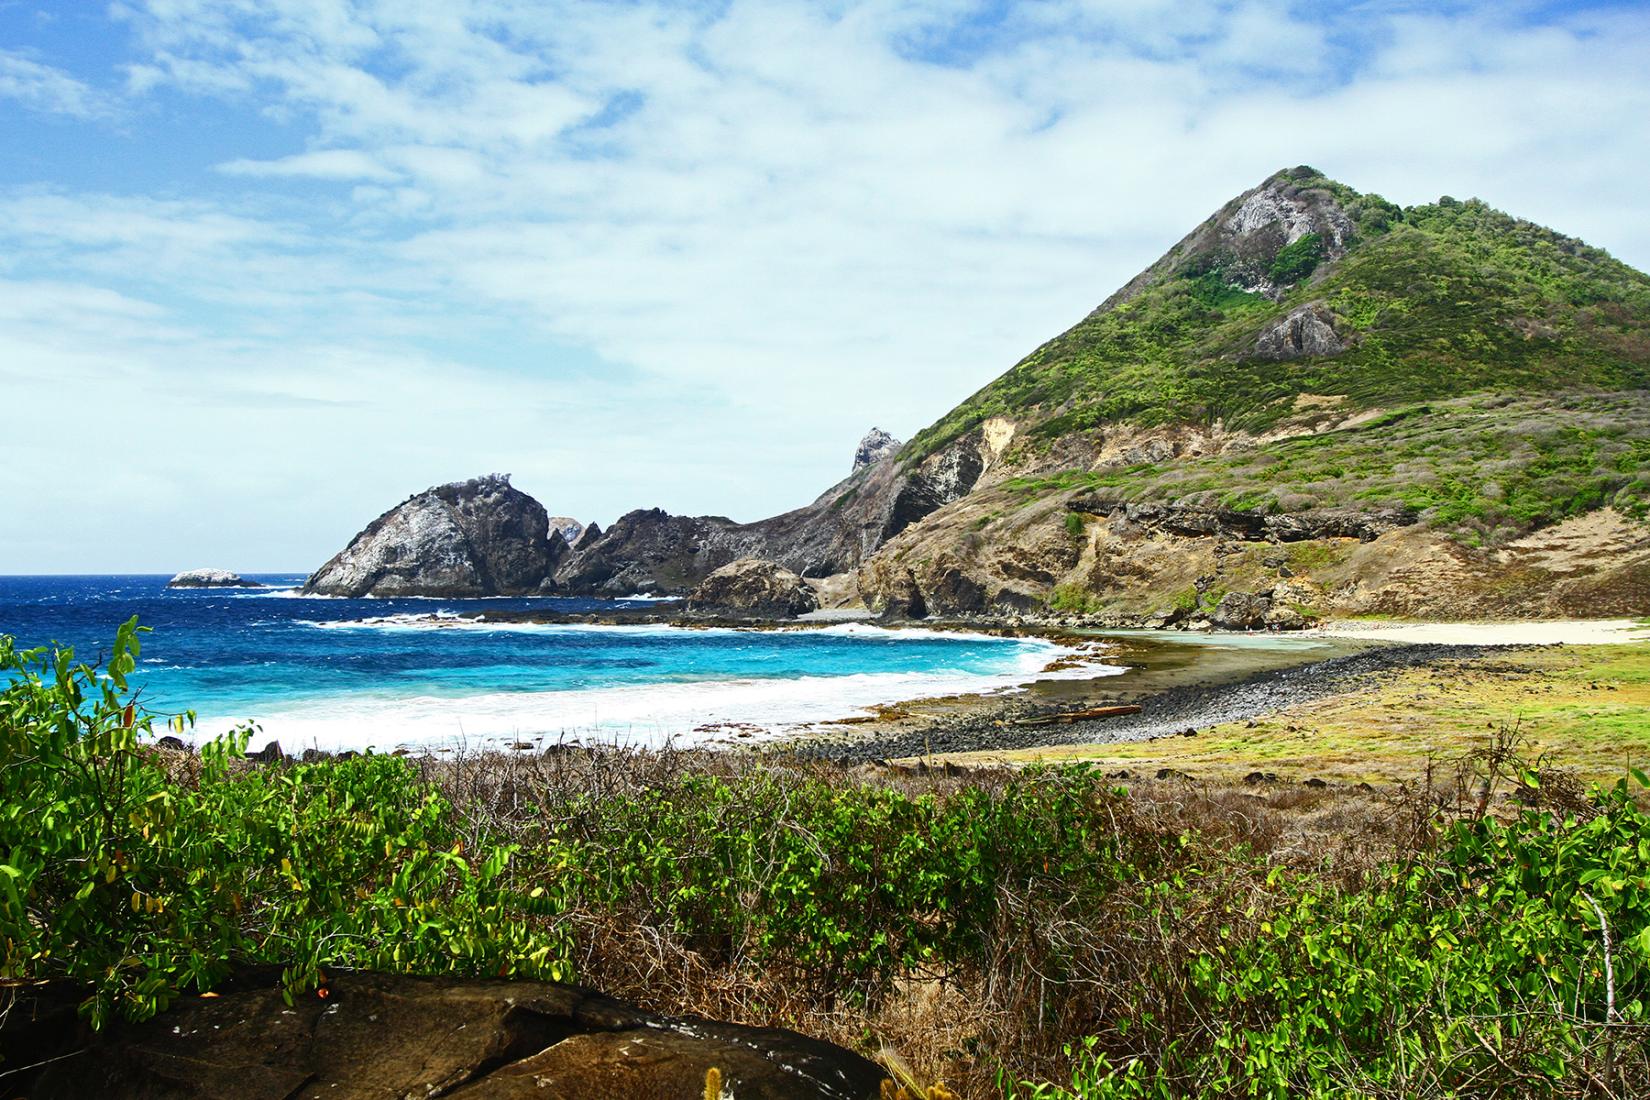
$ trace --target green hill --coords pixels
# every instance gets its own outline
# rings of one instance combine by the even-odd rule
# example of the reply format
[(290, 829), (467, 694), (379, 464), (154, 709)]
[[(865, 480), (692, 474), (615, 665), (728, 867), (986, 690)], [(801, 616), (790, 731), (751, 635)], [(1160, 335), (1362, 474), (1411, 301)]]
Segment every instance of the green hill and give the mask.
[(897, 458), (905, 477), (938, 487), (922, 520), (897, 533), (860, 567), (860, 592), (874, 608), (960, 614), (1048, 609), (1110, 618), (1124, 625), (1214, 618), (1217, 625), (1289, 625), (1323, 615), (1384, 614), (1426, 618), (1642, 614), (1650, 605), (1650, 310), (1650, 278), (1584, 243), (1470, 200), (1403, 208), (1300, 167), (1277, 173), (1227, 204), (1074, 327), (1045, 344), (913, 439)]
[[(1502, 213), (1474, 199), (1400, 208), (1374, 195), (1362, 195), (1305, 167), (1278, 173), (1257, 189), (1227, 205), (1140, 278), (1068, 331), (1045, 344), (912, 441), (910, 454), (925, 454), (996, 414), (1035, 417), (1034, 434), (1045, 437), (1124, 419), (1142, 423), (1215, 422), (1259, 431), (1285, 418), (1298, 394), (1342, 394), (1359, 407), (1401, 404), (1479, 392), (1548, 392), (1582, 385), (1613, 389), (1650, 386), (1650, 277), (1581, 242)], [(1256, 339), (1295, 311), (1320, 303), (1345, 350), (1285, 359), (1258, 353)], [(1306, 202), (1314, 232), (1231, 235), (1220, 232), (1250, 197), (1270, 193)], [(1323, 230), (1345, 216), (1341, 241)]]
[[(1469, 466), (1510, 461), (1500, 472), (1523, 484), (1562, 474), (1549, 493), (1541, 488), (1495, 517), (1517, 527), (1611, 502), (1640, 515), (1650, 494), (1650, 444), (1641, 404), (1618, 395), (1650, 387), (1650, 278), (1596, 248), (1470, 200), (1402, 208), (1299, 167), (1278, 173), (1215, 214), (1146, 272), (1067, 332), (1048, 342), (915, 438), (902, 457), (918, 462), (995, 416), (1015, 421), (1018, 441), (1007, 461), (1044, 470), (1054, 442), (1121, 426), (1191, 425), (1252, 434), (1269, 451), (1268, 434), (1322, 433), (1373, 409), (1386, 415), (1277, 450), (1271, 472), (1213, 461), (1169, 479), (1159, 467), (1111, 471), (1090, 481), (1173, 499), (1218, 485), (1227, 505), (1266, 507), (1271, 489), (1345, 473), (1340, 456), (1362, 471), (1364, 500), (1443, 509), (1442, 522), (1458, 521), (1475, 509)], [(1419, 483), (1381, 453), (1380, 440), (1439, 434), (1459, 444), (1458, 461), (1425, 462)], [(1555, 415), (1544, 399), (1565, 398), (1573, 416)], [(1495, 416), (1498, 400), (1518, 403), (1520, 415)]]

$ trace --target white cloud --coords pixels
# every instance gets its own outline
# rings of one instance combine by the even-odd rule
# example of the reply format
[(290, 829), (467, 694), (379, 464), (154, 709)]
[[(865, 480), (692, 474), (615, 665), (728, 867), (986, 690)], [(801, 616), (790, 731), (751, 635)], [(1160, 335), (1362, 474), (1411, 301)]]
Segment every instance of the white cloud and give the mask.
[[(290, 409), (314, 385), (335, 411), (297, 418), (308, 455), (226, 461), (222, 476), (307, 480), (353, 445), (365, 453), (351, 483), (389, 500), (428, 481), (506, 464), (544, 475), (555, 507), (604, 518), (635, 504), (755, 516), (799, 503), (839, 475), (852, 442), (873, 421), (908, 435), (1088, 310), (1229, 197), (1277, 168), (1304, 162), (1404, 203), (1475, 194), (1650, 266), (1650, 74), (1650, 17), (1629, 11), (1530, 25), (1503, 7), (1441, 15), (1413, 5), (1318, 19), (1277, 0), (1148, 4), (1069, 0), (985, 10), (964, 2), (815, 5), (739, 0), (718, 12), (660, 3), (551, 5), (519, 1), (152, 0), (123, 10), (138, 47), (127, 68), (132, 95), (190, 94), (270, 116), (301, 150), (226, 158), (195, 200), (34, 190), (0, 197), (0, 271), (151, 304), (165, 350), (113, 310), (65, 304), (96, 318), (97, 341), (33, 331), (25, 358), (38, 371), (104, 356), (147, 363), (150, 382), (127, 399), (164, 416), (165, 380), (186, 371), (220, 415), (278, 436), (275, 396)], [(203, 418), (173, 448), (199, 467), (220, 433)], [(332, 531), (291, 558), (308, 565), (331, 551)]]
[(360, 180), (392, 181), (398, 178), (398, 174), (390, 170), (377, 160), (358, 150), (331, 148), (269, 160), (235, 159), (218, 165), (218, 170), (229, 175), (272, 178), (300, 177), (337, 181)]
[(35, 111), (85, 118), (97, 117), (109, 113), (110, 105), (99, 92), (62, 70), (42, 63), (13, 51), (0, 49), (0, 99), (11, 99)]

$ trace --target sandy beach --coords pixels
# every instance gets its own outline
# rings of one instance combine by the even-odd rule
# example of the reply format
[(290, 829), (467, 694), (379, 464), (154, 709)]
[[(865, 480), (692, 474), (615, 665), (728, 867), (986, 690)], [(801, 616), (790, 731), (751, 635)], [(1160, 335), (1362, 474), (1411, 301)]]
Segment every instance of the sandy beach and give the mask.
[(1483, 646), (1623, 644), (1650, 639), (1650, 623), (1640, 620), (1618, 619), (1481, 622), (1400, 622), (1353, 620), (1330, 621), (1304, 632), (1303, 636), (1379, 641), (1397, 643)]

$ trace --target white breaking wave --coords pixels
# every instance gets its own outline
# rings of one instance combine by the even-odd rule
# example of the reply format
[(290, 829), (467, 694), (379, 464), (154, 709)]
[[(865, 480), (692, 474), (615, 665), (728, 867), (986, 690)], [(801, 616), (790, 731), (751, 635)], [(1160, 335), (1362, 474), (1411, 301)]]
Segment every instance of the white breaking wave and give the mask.
[[(575, 739), (590, 743), (705, 745), (733, 741), (740, 731), (759, 737), (798, 733), (825, 722), (863, 715), (875, 706), (938, 696), (1012, 692), (1035, 680), (1088, 678), (1122, 673), (1124, 668), (1098, 663), (1044, 672), (1050, 662), (1076, 651), (1041, 640), (1030, 640), (1011, 666), (992, 674), (951, 670), (664, 683), (562, 691), (481, 693), (458, 697), (346, 695), (280, 706), (257, 717), (261, 733), (253, 748), (272, 738), (291, 751), (314, 746), (325, 750), (414, 748), (436, 750), (464, 745), (498, 747), (524, 741)], [(199, 740), (233, 729), (233, 720), (203, 717), (194, 731)]]

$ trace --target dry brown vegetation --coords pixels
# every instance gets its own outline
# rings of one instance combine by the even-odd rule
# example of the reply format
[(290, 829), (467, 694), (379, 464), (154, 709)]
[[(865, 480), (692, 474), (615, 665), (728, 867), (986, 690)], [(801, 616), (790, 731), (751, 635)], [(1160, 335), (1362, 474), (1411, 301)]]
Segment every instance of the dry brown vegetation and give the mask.
[[(926, 1080), (942, 1080), (969, 1096), (1000, 1095), (1004, 1082), (1069, 1078), (1068, 1045), (1093, 1035), (1113, 1054), (1149, 1053), (1150, 1035), (1193, 1034), (1202, 1024), (1186, 963), (1249, 938), (1269, 916), (1292, 903), (1299, 879), (1270, 873), (1282, 867), (1329, 889), (1357, 891), (1381, 865), (1410, 858), (1435, 835), (1440, 822), (1544, 801), (1572, 814), (1587, 804), (1580, 782), (1560, 771), (1544, 771), (1540, 789), (1507, 781), (1515, 747), (1504, 737), (1448, 767), (1430, 768), (1398, 788), (1208, 785), (1177, 776), (1134, 780), (1102, 802), (1111, 853), (1128, 868), (1104, 893), (1060, 893), (1059, 869), (1004, 867), (995, 885), (989, 934), (977, 954), (902, 969), (890, 982), (852, 981), (793, 952), (685, 927), (645, 889), (635, 888), (617, 903), (570, 911), (579, 980), (657, 1011), (792, 1028), (874, 1054), (883, 1047), (898, 1053)], [(529, 754), (474, 754), (419, 762), (425, 777), (448, 794), (475, 846), (515, 840), (540, 853), (544, 834), (689, 852), (721, 829), (750, 830), (737, 796), (721, 805), (726, 816), (703, 823), (703, 835), (617, 838), (606, 834), (601, 806), (636, 798), (693, 801), (695, 785), (710, 777), (736, 790), (762, 788), (762, 798), (807, 802), (818, 787), (886, 790), (912, 800), (950, 801), (967, 791), (996, 790), (1027, 781), (1020, 770), (845, 767), (747, 754), (573, 749)], [(783, 806), (762, 827), (807, 828), (812, 820)], [(755, 906), (773, 883), (749, 880), (739, 904)], [(1155, 1021), (1145, 1032), (1128, 1030), (1144, 1013)], [(756, 875), (778, 876), (783, 868), (766, 865)]]

